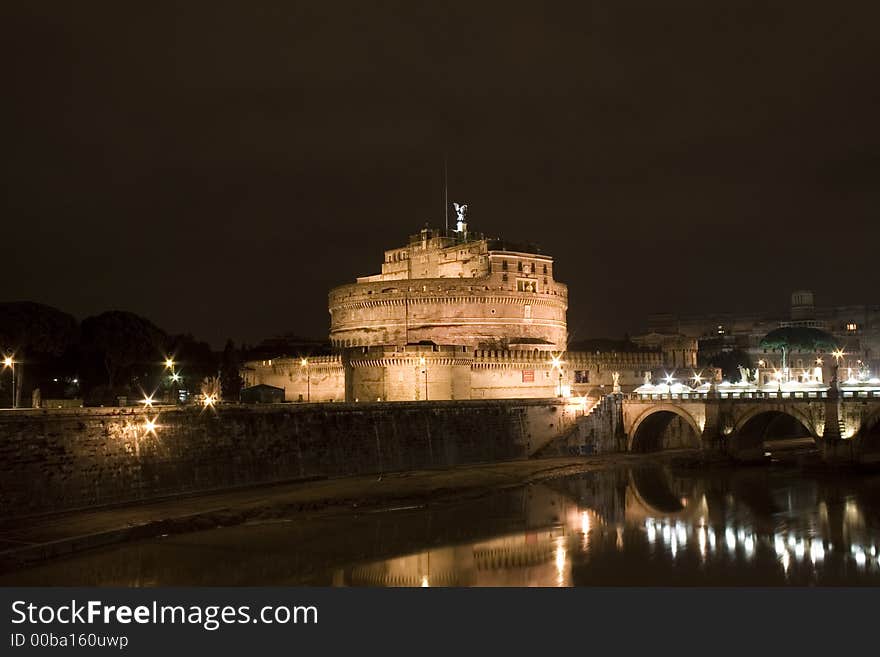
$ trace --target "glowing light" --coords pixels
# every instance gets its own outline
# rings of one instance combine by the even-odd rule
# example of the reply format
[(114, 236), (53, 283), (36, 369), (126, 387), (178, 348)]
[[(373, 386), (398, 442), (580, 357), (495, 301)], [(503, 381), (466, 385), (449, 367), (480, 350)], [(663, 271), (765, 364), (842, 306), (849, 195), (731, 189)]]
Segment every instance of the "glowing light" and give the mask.
[(839, 360), (845, 355), (845, 353), (842, 349), (838, 348), (832, 352), (832, 355), (839, 364)]
[(168, 369), (173, 369), (174, 365), (174, 361), (172, 357), (168, 356), (170, 357), (166, 357), (165, 362), (165, 367)]
[(823, 360), (820, 356), (818, 359), (817, 357), (815, 363), (820, 366), (823, 365)]
[(564, 573), (566, 558), (566, 551), (562, 543), (562, 539), (560, 538), (555, 551), (555, 565), (557, 572), (557, 583), (561, 586), (564, 582)]
[(216, 399), (214, 395), (206, 395), (203, 402), (205, 407), (208, 407), (213, 406), (216, 401)]
[(181, 378), (179, 374), (175, 372), (175, 373), (172, 374), (171, 379), (174, 382), (179, 382)]
[(819, 561), (822, 561), (824, 558), (824, 548), (821, 541), (815, 541), (815, 540), (811, 542), (810, 549), (810, 558), (812, 563), (815, 564)]
[(560, 357), (556, 356), (558, 357), (552, 357), (551, 360), (551, 364), (553, 368), (559, 368), (561, 363)]
[(308, 359), (306, 358), (302, 358), (300, 362), (301, 366), (306, 367), (308, 364)]
[(424, 575), (426, 576), (422, 576), (421, 583), (421, 587), (429, 587), (429, 581), (428, 576)]
[(774, 547), (778, 558), (787, 553), (784, 540), (781, 535), (776, 535), (774, 539)]
[(144, 423), (145, 432), (155, 434), (157, 427), (157, 418), (151, 419), (147, 418)]
[(729, 551), (734, 551), (736, 546), (736, 538), (734, 532), (732, 528), (727, 528), (725, 532), (725, 537), (726, 545)]
[(426, 364), (426, 360), (425, 357), (420, 357), (419, 361), (420, 365), (424, 366)]
[(581, 524), (582, 532), (585, 534), (589, 533), (591, 528), (591, 524), (589, 516), (587, 511), (583, 511), (581, 515)]
[(859, 546), (853, 546), (854, 556), (856, 563), (860, 568), (865, 566), (866, 562), (866, 554), (863, 549)]
[(755, 539), (753, 535), (748, 535), (744, 542), (744, 546), (747, 558), (751, 558), (754, 554), (755, 546)]
[(151, 396), (147, 396), (145, 395), (144, 399), (140, 402), (144, 404), (145, 408), (148, 407), (152, 407), (154, 402), (153, 397)]
[(13, 358), (10, 356), (5, 356), (3, 362), (5, 367), (11, 367), (13, 364)]
[(704, 528), (700, 527), (698, 531), (698, 541), (701, 557), (705, 558), (706, 554), (707, 541), (706, 532)]
[(699, 373), (694, 373), (692, 378), (695, 384), (695, 385), (699, 385), (702, 381), (702, 371)]
[(716, 545), (716, 536), (713, 528), (709, 528), (707, 531), (709, 543), (710, 550), (714, 552)]

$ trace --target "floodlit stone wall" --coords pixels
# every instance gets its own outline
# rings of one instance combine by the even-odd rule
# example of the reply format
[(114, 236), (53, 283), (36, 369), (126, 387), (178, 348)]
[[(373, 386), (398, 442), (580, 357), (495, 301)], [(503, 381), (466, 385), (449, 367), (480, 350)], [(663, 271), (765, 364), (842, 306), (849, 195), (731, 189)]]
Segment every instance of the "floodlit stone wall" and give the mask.
[[(386, 472), (525, 458), (534, 445), (543, 444), (571, 426), (572, 419), (560, 422), (564, 403), (535, 401), (460, 401), (389, 405), (377, 403), (243, 406), (221, 406), (215, 410), (190, 408), (124, 409), (75, 409), (37, 410), (0, 414), (0, 517), (7, 518), (44, 511), (103, 505), (302, 478)], [(146, 420), (155, 419), (155, 431), (148, 430)]]

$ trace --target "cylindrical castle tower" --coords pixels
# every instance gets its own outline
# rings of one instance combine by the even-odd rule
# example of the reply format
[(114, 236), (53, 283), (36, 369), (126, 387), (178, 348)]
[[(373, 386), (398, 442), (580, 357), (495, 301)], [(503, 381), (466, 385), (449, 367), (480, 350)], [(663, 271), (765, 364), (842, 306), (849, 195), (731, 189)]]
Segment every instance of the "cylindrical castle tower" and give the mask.
[[(436, 389), (436, 399), (467, 398), (461, 374), (462, 358), (472, 358), (475, 350), (563, 351), (566, 347), (567, 286), (553, 279), (553, 259), (533, 245), (513, 244), (471, 233), (447, 232), (425, 228), (403, 247), (386, 251), (381, 274), (359, 278), (356, 283), (336, 287), (329, 292), (330, 338), (333, 347), (345, 356), (348, 400), (381, 398), (377, 381), (381, 378), (386, 399), (415, 399), (424, 398), (408, 380), (409, 357), (424, 359), (424, 354), (415, 355), (415, 345), (428, 346), (437, 352), (434, 364), (429, 367), (428, 398), (432, 398), (430, 380), (451, 382)], [(387, 369), (400, 363), (407, 361), (400, 372)], [(354, 372), (361, 367), (370, 368), (370, 372)]]
[(507, 349), (512, 348), (563, 351), (566, 345), (567, 286), (553, 280), (553, 259), (530, 245), (515, 245), (481, 237), (462, 242), (427, 229), (412, 237), (409, 246), (387, 252), (382, 274), (359, 278), (358, 282), (333, 288), (329, 294), (329, 309), (331, 316), (330, 341), (337, 348), (414, 344), (427, 341), (437, 344), (466, 346), (471, 349)]

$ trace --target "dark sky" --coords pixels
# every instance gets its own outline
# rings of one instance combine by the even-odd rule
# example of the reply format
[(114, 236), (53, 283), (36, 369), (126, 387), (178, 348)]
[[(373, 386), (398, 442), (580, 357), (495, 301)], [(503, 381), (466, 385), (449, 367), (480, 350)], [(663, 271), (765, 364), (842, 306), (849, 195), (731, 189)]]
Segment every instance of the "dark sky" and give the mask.
[(150, 3), (5, 1), (0, 12), (2, 75), (2, 298), (47, 303), (82, 317), (109, 309), (137, 311), (170, 332), (190, 331), (219, 346), (226, 337), (250, 341), (287, 331), (322, 337), (328, 332), (327, 289), (379, 270), (383, 250), (398, 245), (425, 223), (443, 222), (442, 160), (448, 152), (450, 199), (469, 203), (471, 229), (539, 243), (556, 258), (558, 277), (570, 287), (569, 327), (576, 339), (644, 330), (646, 313), (783, 308), (792, 288), (813, 288), (819, 303), (879, 303), (877, 262), (880, 251), (880, 3), (864, 2), (631, 1), (531, 2), (208, 2)]

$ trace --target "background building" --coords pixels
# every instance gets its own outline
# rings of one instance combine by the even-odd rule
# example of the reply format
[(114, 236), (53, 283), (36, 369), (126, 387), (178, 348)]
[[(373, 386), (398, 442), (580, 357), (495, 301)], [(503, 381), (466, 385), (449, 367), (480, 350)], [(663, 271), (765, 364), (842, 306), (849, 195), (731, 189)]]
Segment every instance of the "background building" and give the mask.
[[(725, 362), (729, 354), (736, 354), (735, 358), (748, 361), (739, 364), (753, 367), (764, 361), (764, 369), (768, 371), (782, 366), (782, 352), (764, 348), (759, 344), (766, 334), (777, 328), (794, 326), (820, 329), (832, 335), (844, 353), (840, 359), (829, 358), (830, 354), (819, 354), (825, 382), (830, 380), (832, 366), (839, 360), (839, 368), (856, 372), (869, 370), (874, 377), (880, 369), (880, 305), (828, 306), (815, 306), (813, 292), (806, 290), (792, 292), (788, 313), (754, 313), (735, 316), (729, 313), (712, 313), (687, 315), (657, 314), (648, 317), (649, 330), (656, 335), (681, 335), (698, 341), (699, 359), (700, 363)], [(815, 366), (817, 354), (813, 352), (795, 352), (789, 356), (789, 367), (799, 370)]]

